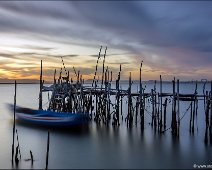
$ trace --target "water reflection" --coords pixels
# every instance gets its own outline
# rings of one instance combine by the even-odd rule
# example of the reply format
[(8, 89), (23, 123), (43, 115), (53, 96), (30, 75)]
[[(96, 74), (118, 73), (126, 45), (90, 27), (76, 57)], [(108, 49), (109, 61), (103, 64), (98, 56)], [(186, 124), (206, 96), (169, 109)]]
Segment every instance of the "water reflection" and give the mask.
[[(127, 168), (131, 169), (142, 168), (193, 168), (193, 164), (211, 164), (212, 160), (211, 155), (210, 132), (208, 128), (207, 135), (208, 143), (204, 146), (205, 133), (205, 121), (203, 112), (204, 106), (200, 100), (198, 110), (198, 132), (196, 128), (194, 134), (189, 134), (189, 114), (185, 115), (181, 122), (179, 138), (172, 138), (171, 128), (162, 134), (158, 133), (157, 129), (152, 128), (148, 122), (151, 122), (151, 118), (146, 113), (145, 118), (146, 123), (143, 132), (140, 128), (140, 120), (138, 120), (137, 126), (133, 125), (127, 128), (125, 121), (120, 121), (120, 127), (115, 127), (111, 125), (107, 126), (101, 124), (91, 123), (88, 127), (78, 128), (50, 128), (49, 168), (63, 169), (67, 169), (89, 168), (93, 169), (112, 168)], [(0, 103), (1, 112), (0, 119), (1, 144), (0, 147), (0, 168), (41, 169), (45, 168), (46, 150), (47, 134), (50, 127), (45, 127), (17, 122), (17, 126), (22, 156), (18, 166), (14, 164), (12, 168), (11, 160), (12, 119), (3, 104)], [(37, 94), (37, 85), (26, 85), (19, 86), (17, 99), (18, 105), (28, 106), (33, 108), (37, 108), (36, 102)], [(5, 86), (1, 92), (2, 96), (2, 101), (11, 102), (13, 98), (5, 92), (10, 92), (13, 87)], [(171, 104), (167, 109), (167, 127), (171, 127)], [(28, 161), (23, 161), (29, 157), (30, 149), (35, 160), (33, 165)], [(188, 85), (181, 89), (188, 93), (194, 90)], [(181, 106), (182, 113), (187, 109), (189, 104), (185, 102)], [(30, 91), (28, 98), (33, 100), (26, 101), (26, 97), (21, 94), (25, 94)], [(152, 108), (147, 108), (150, 112)], [(169, 88), (167, 84), (165, 88)]]

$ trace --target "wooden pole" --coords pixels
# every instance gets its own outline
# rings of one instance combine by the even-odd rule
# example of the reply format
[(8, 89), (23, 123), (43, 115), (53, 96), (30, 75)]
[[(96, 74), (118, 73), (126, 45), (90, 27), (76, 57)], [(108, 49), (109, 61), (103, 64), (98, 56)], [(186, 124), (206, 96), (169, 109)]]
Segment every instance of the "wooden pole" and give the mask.
[(132, 105), (131, 90), (131, 83), (132, 85), (131, 80), (131, 73), (130, 71), (129, 82), (128, 97), (128, 125), (131, 126), (132, 124), (133, 117), (132, 116)]
[(192, 133), (194, 133), (194, 125), (195, 115), (196, 101), (196, 97), (195, 97), (193, 111), (192, 124)]
[(167, 101), (168, 99), (166, 97), (164, 104), (164, 131), (166, 128), (166, 115)]
[(21, 160), (21, 155), (19, 142), (18, 133), (16, 128), (16, 132), (17, 138), (18, 146), (20, 158)]
[(162, 132), (162, 113), (163, 109), (162, 108), (162, 78), (160, 74), (160, 132)]
[(34, 160), (33, 155), (31, 149), (30, 151), (31, 163), (32, 165)]
[(40, 77), (40, 87), (39, 100), (39, 110), (42, 110), (42, 90), (43, 86), (42, 75), (42, 61), (41, 59), (41, 64)]
[(160, 99), (159, 95), (160, 96), (158, 91), (157, 95), (158, 93), (157, 97), (158, 99), (158, 103), (157, 116), (157, 120), (158, 122), (157, 121), (158, 125), (158, 132), (160, 132)]
[(121, 96), (121, 117), (123, 121), (123, 96)]
[(13, 137), (12, 150), (12, 162), (13, 164), (14, 156), (14, 146), (15, 132), (15, 124), (16, 126), (15, 121), (16, 106), (16, 90), (17, 86), (16, 81), (15, 79), (15, 88), (14, 101), (14, 108), (13, 121)]
[(177, 120), (178, 124), (178, 128), (177, 126), (178, 130), (178, 137), (179, 135), (180, 120), (180, 107), (179, 100), (180, 102), (179, 97), (179, 79), (177, 79), (177, 105), (178, 111), (177, 109), (178, 122)]
[(77, 76), (77, 85), (79, 83), (80, 75), (80, 71), (78, 71)]
[(154, 120), (154, 124), (155, 130), (156, 132), (157, 124), (157, 101), (156, 88), (156, 81), (155, 79), (154, 88), (154, 96), (153, 94), (154, 98), (154, 117), (155, 115)]
[(56, 83), (56, 70), (55, 68), (54, 75), (54, 86)]
[(210, 102), (210, 130), (209, 128), (210, 136), (210, 144), (212, 144), (212, 79), (211, 82), (211, 89)]
[[(139, 92), (140, 99), (140, 110), (141, 124), (141, 129), (143, 132), (144, 128), (144, 99), (143, 101), (144, 95), (143, 97), (144, 93), (143, 95), (142, 80), (142, 62), (143, 62), (142, 60), (140, 67), (140, 74), (139, 79), (140, 77), (140, 83), (139, 81), (140, 85), (140, 94)], [(137, 120), (136, 121), (137, 123)]]
[(192, 126), (192, 133), (194, 133), (194, 126), (195, 116), (197, 111), (196, 107), (197, 109), (197, 96), (196, 98), (197, 90), (197, 81), (195, 85), (194, 99), (194, 104), (193, 113)]
[(100, 50), (98, 56), (97, 63), (96, 64), (96, 68), (93, 81), (92, 84), (92, 88), (93, 86), (96, 81), (95, 78), (96, 80), (96, 76), (98, 67), (98, 63), (101, 56), (101, 53), (102, 47), (101, 45)]
[(47, 170), (48, 168), (48, 163), (49, 151), (50, 137), (50, 131), (48, 129), (48, 135), (47, 142), (47, 146), (46, 159), (46, 165), (45, 169)]
[(135, 123), (137, 126), (137, 120), (139, 107), (139, 97), (137, 97), (136, 100), (136, 110)]
[(193, 106), (193, 101), (191, 101), (191, 105), (190, 118), (190, 122), (189, 131), (191, 132), (192, 123), (193, 115), (193, 110), (192, 112)]
[(177, 129), (176, 125), (177, 127), (176, 122), (176, 106), (175, 91), (175, 77), (173, 81), (172, 80), (173, 86), (173, 98), (172, 113), (172, 132), (175, 137), (177, 134)]
[(152, 122), (151, 124), (153, 127), (154, 123), (155, 119), (154, 121), (155, 118), (155, 111), (154, 107), (155, 109), (154, 104), (154, 93), (153, 95), (154, 91), (155, 90), (151, 89), (151, 93), (152, 107)]
[(106, 46), (105, 51), (103, 61), (103, 65), (102, 76), (102, 80), (101, 87), (102, 89), (104, 78), (104, 76), (105, 72), (104, 74), (105, 65), (104, 67), (105, 63), (105, 60), (107, 48)]
[(206, 100), (205, 115), (205, 119), (206, 127), (205, 134), (204, 143), (207, 144), (208, 142), (208, 134), (209, 120), (209, 115), (210, 103), (210, 99), (208, 97), (208, 91), (206, 91), (206, 95), (205, 100)]

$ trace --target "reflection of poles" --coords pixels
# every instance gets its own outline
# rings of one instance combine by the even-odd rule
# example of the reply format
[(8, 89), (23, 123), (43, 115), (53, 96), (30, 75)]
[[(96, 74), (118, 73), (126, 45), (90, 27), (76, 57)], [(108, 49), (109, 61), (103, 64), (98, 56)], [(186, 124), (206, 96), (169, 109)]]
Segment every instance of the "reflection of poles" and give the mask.
[(13, 124), (13, 137), (12, 150), (12, 162), (13, 164), (14, 156), (14, 146), (15, 132), (15, 119), (16, 105), (16, 85), (17, 87), (16, 82), (15, 80), (15, 89), (14, 102), (14, 111)]
[(42, 61), (41, 59), (41, 64), (40, 77), (40, 87), (39, 100), (39, 110), (42, 110), (42, 88), (43, 84), (42, 79)]

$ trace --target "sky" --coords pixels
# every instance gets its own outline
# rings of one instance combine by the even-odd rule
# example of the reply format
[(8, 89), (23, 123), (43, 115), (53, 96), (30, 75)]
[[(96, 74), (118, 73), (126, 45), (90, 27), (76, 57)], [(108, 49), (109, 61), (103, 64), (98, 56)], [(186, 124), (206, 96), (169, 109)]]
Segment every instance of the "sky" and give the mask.
[(115, 80), (118, 73), (120, 63), (122, 66), (121, 79), (128, 79), (130, 71), (132, 74), (133, 79), (139, 79), (139, 70), (140, 64), (143, 60), (142, 75), (142, 80), (158, 80), (161, 74), (164, 80), (171, 80), (175, 77), (181, 80), (191, 80), (212, 79), (212, 24), (211, 20), (212, 16), (212, 2), (208, 1), (9, 1), (0, 1), (0, 80), (9, 79), (39, 79), (40, 69), (40, 60), (43, 60), (43, 74), (44, 80), (52, 81), (55, 68), (59, 74), (60, 69), (63, 65), (61, 59), (62, 56), (66, 68), (74, 78), (73, 66), (82, 74), (84, 79), (92, 79), (94, 75), (96, 63), (100, 47), (103, 46), (98, 71), (101, 75), (103, 56), (107, 45), (106, 59), (105, 66), (108, 66), (109, 70), (113, 71)]

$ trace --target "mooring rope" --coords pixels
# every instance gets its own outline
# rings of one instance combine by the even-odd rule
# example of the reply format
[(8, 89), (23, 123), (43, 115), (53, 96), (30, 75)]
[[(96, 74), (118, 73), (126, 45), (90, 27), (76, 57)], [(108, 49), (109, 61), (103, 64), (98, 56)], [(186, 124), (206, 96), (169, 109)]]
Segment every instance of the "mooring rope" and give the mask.
[(190, 108), (191, 106), (191, 102), (189, 106), (183, 115), (180, 119), (180, 122), (182, 120)]
[[(183, 115), (180, 119), (181, 121), (183, 119), (190, 108), (191, 106), (191, 102), (188, 108), (187, 108)], [(171, 125), (170, 127), (161, 132), (162, 133), (163, 133), (169, 130), (170, 128), (171, 130)]]
[(145, 110), (150, 116), (151, 117), (152, 117), (152, 113), (145, 108)]

